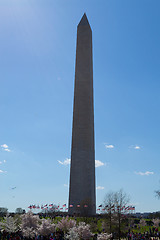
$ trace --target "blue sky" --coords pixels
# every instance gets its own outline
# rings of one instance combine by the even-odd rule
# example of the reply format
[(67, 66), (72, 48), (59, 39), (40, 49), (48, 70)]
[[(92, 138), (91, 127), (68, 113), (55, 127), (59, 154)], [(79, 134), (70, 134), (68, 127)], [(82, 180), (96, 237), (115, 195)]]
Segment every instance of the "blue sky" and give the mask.
[(97, 165), (96, 169), (97, 205), (103, 202), (105, 195), (108, 191), (116, 191), (122, 188), (130, 197), (130, 205), (136, 205), (136, 212), (159, 211), (160, 202), (155, 196), (155, 190), (160, 189), (160, 115), (159, 111), (160, 99), (160, 72), (159, 63), (160, 49), (159, 45), (160, 39), (159, 25), (160, 21), (159, 9), (160, 5), (159, 0), (68, 0), (13, 0), (0, 0), (0, 117), (0, 206), (5, 207), (14, 212), (17, 207), (27, 208), (29, 204), (43, 204), (50, 203), (63, 204), (68, 202), (69, 162), (71, 149), (72, 119), (76, 41), (76, 27), (85, 11), (92, 28), (93, 36), (94, 95), (95, 113), (95, 144)]

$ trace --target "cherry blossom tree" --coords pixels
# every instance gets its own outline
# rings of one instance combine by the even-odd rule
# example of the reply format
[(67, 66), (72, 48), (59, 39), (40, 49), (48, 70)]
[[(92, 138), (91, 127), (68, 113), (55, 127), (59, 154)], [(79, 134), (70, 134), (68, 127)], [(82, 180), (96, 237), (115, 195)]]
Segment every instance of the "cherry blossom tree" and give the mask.
[(86, 240), (90, 239), (94, 236), (91, 232), (90, 229), (90, 225), (85, 223), (86, 222), (80, 222), (78, 226), (71, 228), (66, 236), (66, 239), (75, 240), (79, 240), (81, 239)]
[(79, 240), (80, 239), (79, 235), (77, 231), (77, 227), (74, 227), (70, 229), (68, 233), (65, 237), (66, 239), (73, 240)]
[(6, 218), (5, 216), (3, 222), (0, 222), (0, 226), (6, 231), (10, 233), (14, 233), (18, 231), (18, 227), (17, 220), (10, 216), (6, 216)]
[(65, 217), (61, 218), (63, 219), (59, 221), (57, 225), (58, 228), (63, 231), (66, 232), (71, 228), (75, 227), (76, 225), (76, 221), (68, 218), (68, 215), (65, 219)]
[(53, 222), (52, 224), (50, 219), (42, 219), (42, 222), (37, 231), (40, 235), (45, 236), (51, 235), (50, 234), (55, 232), (56, 228), (56, 226)]
[(158, 228), (159, 227), (160, 219), (155, 219), (151, 220), (153, 221), (155, 227)]
[(80, 237), (80, 239), (85, 239), (83, 240), (87, 239), (86, 240), (91, 238), (92, 236), (93, 238), (93, 235), (90, 230), (90, 225), (85, 223), (86, 222), (80, 222), (78, 226), (77, 227), (77, 231)]
[(107, 240), (112, 238), (112, 234), (102, 233), (100, 234), (98, 234), (97, 239), (98, 240)]
[(22, 222), (20, 226), (22, 231), (23, 235), (24, 236), (28, 238), (33, 238), (37, 233), (37, 231), (39, 227), (39, 223), (41, 222), (39, 218), (39, 216), (35, 216), (30, 210), (28, 213), (22, 215), (21, 220), (22, 218)]

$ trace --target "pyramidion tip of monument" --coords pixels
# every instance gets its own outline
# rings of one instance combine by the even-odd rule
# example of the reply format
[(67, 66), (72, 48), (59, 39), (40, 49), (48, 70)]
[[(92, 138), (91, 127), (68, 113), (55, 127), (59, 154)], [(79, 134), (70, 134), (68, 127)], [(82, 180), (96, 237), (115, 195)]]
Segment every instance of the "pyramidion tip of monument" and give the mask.
[(78, 25), (79, 26), (87, 26), (87, 24), (90, 28), (90, 25), (86, 15), (86, 14), (85, 12), (81, 19)]

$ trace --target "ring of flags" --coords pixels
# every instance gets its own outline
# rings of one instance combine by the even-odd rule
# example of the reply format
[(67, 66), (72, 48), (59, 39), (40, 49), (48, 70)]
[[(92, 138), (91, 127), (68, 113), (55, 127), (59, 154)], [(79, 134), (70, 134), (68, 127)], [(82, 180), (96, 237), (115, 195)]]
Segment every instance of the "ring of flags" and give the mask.
[[(101, 204), (100, 204), (97, 209), (97, 211), (111, 211), (115, 212), (116, 210), (120, 211), (124, 213), (131, 211), (135, 211), (135, 206), (117, 206), (111, 205), (113, 206), (107, 206), (109, 205), (104, 206)], [(37, 210), (36, 209), (46, 210), (50, 210), (54, 209), (55, 206), (55, 210), (60, 211), (60, 210), (64, 210), (64, 208), (66, 212), (69, 209), (66, 206), (66, 204), (63, 204), (61, 208), (60, 205), (57, 206), (52, 203), (50, 204), (41, 205), (41, 207), (38, 205), (33, 204), (28, 206), (28, 207), (31, 211), (31, 209)], [(76, 207), (77, 208), (83, 207), (86, 208), (89, 206), (87, 204), (83, 205), (77, 204)], [(70, 203), (69, 208), (73, 208), (74, 206), (75, 205), (71, 204)]]
[(101, 211), (99, 210), (106, 211), (104, 210), (111, 211), (115, 211), (117, 208), (117, 210), (122, 212), (135, 211), (135, 206), (121, 206), (123, 207), (119, 206), (113, 206), (115, 205), (110, 206), (106, 205), (107, 206), (103, 206), (101, 205), (103, 204), (99, 205), (97, 211)]
[[(42, 209), (46, 210), (51, 209), (55, 207), (55, 210), (64, 210), (65, 207), (65, 210), (69, 210), (68, 209), (66, 206), (66, 204), (63, 204), (61, 208), (59, 204), (57, 207), (55, 203), (55, 206), (52, 202), (52, 204), (49, 204), (41, 205), (41, 207), (38, 205), (33, 204), (28, 206), (28, 207), (31, 211), (31, 209), (37, 210), (35, 209), (39, 209), (44, 210)], [(86, 205), (81, 205), (79, 204), (75, 206), (78, 208), (82, 207), (86, 208), (89, 206), (85, 204)], [(69, 208), (73, 208), (74, 206), (75, 205), (71, 204), (70, 203)]]

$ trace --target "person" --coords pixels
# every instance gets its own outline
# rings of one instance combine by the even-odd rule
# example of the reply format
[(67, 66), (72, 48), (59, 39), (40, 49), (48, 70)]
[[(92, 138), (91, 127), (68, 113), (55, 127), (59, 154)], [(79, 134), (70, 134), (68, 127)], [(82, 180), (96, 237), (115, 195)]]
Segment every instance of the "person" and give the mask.
[(97, 240), (97, 234), (95, 234), (93, 238), (93, 240)]

